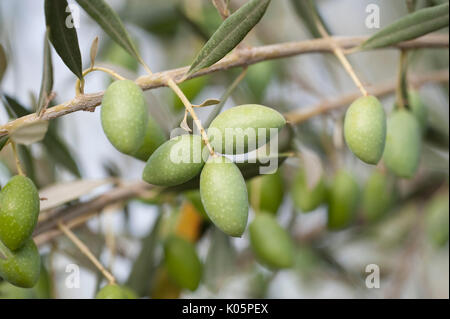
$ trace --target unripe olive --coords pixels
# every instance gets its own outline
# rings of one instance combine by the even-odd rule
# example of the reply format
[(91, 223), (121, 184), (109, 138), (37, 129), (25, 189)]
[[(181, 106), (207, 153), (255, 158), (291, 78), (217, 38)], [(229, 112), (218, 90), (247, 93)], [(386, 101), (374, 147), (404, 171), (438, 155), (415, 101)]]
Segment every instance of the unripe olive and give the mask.
[(29, 239), (21, 248), (13, 252), (9, 258), (5, 259), (0, 258), (0, 276), (12, 284), (19, 287), (26, 288), (31, 288), (37, 283), (40, 273), (40, 258), (38, 250), (32, 239)]
[(225, 233), (234, 237), (241, 237), (246, 228), (248, 216), (248, 196), (245, 181), (240, 171), (235, 164), (225, 157), (210, 157), (203, 169), (200, 178), (200, 190), (202, 202), (211, 221), (220, 229)]
[(409, 90), (408, 95), (409, 106), (412, 112), (418, 121), (420, 126), (421, 126), (422, 131), (426, 130), (428, 118), (428, 111), (420, 96), (418, 91), (414, 90)]
[(249, 186), (249, 197), (251, 205), (256, 211), (263, 211), (271, 213), (276, 214), (283, 200), (284, 191), (283, 186), (283, 180), (281, 175), (280, 170), (278, 170), (272, 174), (265, 174), (254, 178), (250, 181)]
[(208, 134), (210, 138), (211, 145), (219, 152), (223, 154), (240, 154), (249, 152), (257, 148), (270, 140), (271, 136), (270, 129), (273, 129), (279, 132), (286, 122), (283, 116), (274, 109), (260, 105), (252, 104), (233, 107), (218, 115), (212, 122), (208, 130)]
[(342, 229), (348, 226), (354, 219), (358, 203), (359, 193), (359, 188), (357, 183), (352, 175), (346, 171), (340, 170), (336, 175), (330, 188), (328, 199), (329, 203), (328, 216), (328, 228), (332, 230)]
[(370, 222), (374, 222), (380, 218), (386, 213), (390, 206), (392, 202), (392, 190), (388, 182), (387, 177), (383, 172), (375, 171), (369, 178), (366, 184), (365, 188), (363, 192), (362, 203), (362, 212), (365, 219)]
[(137, 299), (137, 296), (135, 292), (128, 288), (115, 284), (108, 284), (100, 290), (97, 294), (95, 298), (98, 299)]
[(147, 161), (150, 156), (152, 155), (155, 150), (167, 140), (166, 136), (164, 132), (157, 122), (149, 115), (148, 122), (146, 132), (143, 143), (136, 152), (132, 154), (132, 156), (143, 161)]
[(199, 174), (204, 164), (202, 153), (203, 153), (204, 145), (200, 136), (196, 135), (185, 134), (171, 139), (160, 146), (149, 158), (143, 172), (143, 180), (151, 184), (161, 186), (173, 186), (181, 184), (190, 180)]
[(421, 143), (421, 132), (419, 124), (416, 118), (411, 112), (404, 110), (400, 110), (393, 113), (388, 120), (387, 134), (385, 151), (383, 157), (384, 162), (388, 168), (398, 176), (400, 177), (409, 178), (413, 177), (418, 167), (420, 159)]
[(24, 245), (30, 237), (36, 225), (40, 209), (40, 200), (38, 192), (33, 182), (28, 177), (17, 175), (10, 180), (1, 191), (0, 196), (0, 239), (6, 247), (13, 251), (18, 249)]
[(377, 164), (383, 154), (386, 138), (386, 118), (384, 110), (381, 104), (377, 98), (373, 96), (366, 96), (356, 99), (350, 106), (346, 112), (344, 126), (344, 133), (346, 142), (351, 151), (361, 160), (369, 164)]
[(172, 235), (167, 238), (164, 244), (164, 253), (165, 263), (169, 276), (175, 283), (181, 287), (194, 291), (196, 290), (200, 282), (202, 275), (202, 265), (198, 257), (194, 244), (176, 235)]
[(426, 211), (426, 218), (427, 232), (430, 239), (434, 245), (439, 246), (444, 246), (448, 242), (449, 238), (449, 198), (448, 193), (443, 193), (435, 196), (427, 206)]
[(285, 229), (278, 224), (274, 216), (270, 215), (267, 213), (258, 213), (249, 227), (250, 241), (251, 247), (257, 258), (260, 262), (272, 268), (287, 268), (292, 266), (294, 261), (294, 247), (291, 239)]
[(309, 188), (307, 182), (305, 170), (301, 168), (295, 177), (291, 190), (291, 194), (295, 207), (305, 213), (309, 212), (314, 210), (326, 200), (327, 191), (325, 182), (323, 176), (312, 189)]
[(113, 146), (122, 153), (128, 154), (132, 154), (138, 150), (143, 144), (146, 132), (148, 120), (148, 114), (146, 105), (142, 90), (139, 86), (132, 81), (128, 80), (120, 80), (112, 83), (105, 92), (102, 100), (101, 115), (101, 120), (103, 129), (107, 137)]

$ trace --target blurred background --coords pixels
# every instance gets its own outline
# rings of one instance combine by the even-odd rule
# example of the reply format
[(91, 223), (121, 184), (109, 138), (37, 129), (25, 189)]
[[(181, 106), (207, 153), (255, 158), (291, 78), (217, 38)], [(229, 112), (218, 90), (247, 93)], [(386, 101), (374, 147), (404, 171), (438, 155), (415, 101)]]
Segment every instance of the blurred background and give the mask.
[[(256, 262), (249, 246), (248, 232), (238, 239), (226, 237), (204, 220), (195, 193), (176, 192), (158, 200), (135, 199), (105, 208), (76, 230), (77, 234), (112, 272), (120, 283), (126, 284), (145, 297), (174, 298), (449, 298), (448, 204), (448, 155), (449, 117), (448, 84), (424, 84), (417, 90), (428, 111), (428, 116), (420, 168), (414, 179), (404, 180), (388, 176), (391, 187), (388, 192), (395, 198), (380, 218), (371, 223), (360, 206), (355, 224), (342, 231), (326, 230), (327, 208), (324, 204), (306, 215), (294, 204), (292, 190), (293, 178), (305, 163), (294, 157), (284, 162), (270, 191), (263, 194), (274, 204), (279, 223), (288, 230), (296, 244), (295, 266), (288, 270), (273, 271)], [(94, 198), (112, 188), (111, 177), (120, 178), (122, 183), (140, 180), (145, 163), (120, 153), (109, 143), (102, 130), (98, 109), (94, 112), (76, 112), (53, 121), (45, 140), (19, 150), (27, 174), (43, 191), (53, 185), (63, 193), (73, 195), (65, 206)], [(109, 4), (118, 12), (148, 65), (157, 72), (189, 65), (198, 51), (223, 20), (210, 0), (110, 0)], [(258, 103), (272, 107), (283, 113), (307, 108), (327, 99), (333, 99), (355, 91), (354, 84), (332, 54), (304, 54), (295, 57), (265, 62), (249, 67), (247, 75), (226, 103), (225, 108), (248, 103)], [(0, 1), (0, 39), (8, 58), (8, 67), (1, 86), (0, 124), (5, 124), (10, 118), (4, 103), (17, 103), (31, 111), (36, 102), (41, 82), (45, 27), (44, 2), (33, 0)], [(335, 111), (317, 116), (293, 127), (288, 150), (313, 153), (322, 163), (326, 182), (331, 181), (336, 171), (343, 168), (357, 177), (362, 199), (367, 181), (377, 168), (364, 164), (350, 152), (343, 141), (342, 133), (343, 107)], [(46, 271), (48, 290), (53, 298), (92, 298), (104, 281), (87, 259), (62, 235), (39, 245)], [(322, 18), (331, 34), (338, 36), (367, 36), (379, 30), (366, 28), (367, 4), (379, 5), (381, 28), (408, 13), (407, 1), (401, 0), (321, 0), (316, 3)], [(244, 47), (312, 39), (314, 35), (291, 0), (273, 0), (265, 16), (244, 41)], [(166, 276), (161, 241), (174, 230), (196, 242), (197, 252), (205, 266), (200, 288), (193, 292), (179, 288)], [(106, 66), (133, 80), (146, 71), (106, 35), (90, 17), (70, 0), (79, 16), (78, 38), (85, 69), (89, 66), (89, 49), (95, 37), (99, 37), (98, 65)], [(350, 55), (350, 62), (365, 84), (380, 84), (396, 80), (399, 50), (387, 49)], [(167, 134), (179, 125), (185, 113), (182, 104), (167, 87), (145, 92), (151, 113)], [(215, 73), (184, 83), (181, 87), (192, 102), (198, 104), (209, 98), (219, 99), (242, 70), (236, 69)], [(421, 49), (410, 54), (409, 73), (415, 75), (448, 68), (448, 49)], [(53, 51), (55, 104), (73, 99), (76, 78)], [(427, 212), (437, 193), (446, 198), (447, 215), (441, 222), (447, 230), (447, 240), (436, 244), (426, 226)], [(3, 187), (16, 172), (10, 147), (0, 152), (0, 183)], [(111, 80), (102, 73), (92, 73), (86, 77), (86, 93), (104, 91)], [(380, 271), (380, 287), (369, 289), (366, 285), (366, 265), (377, 264)], [(70, 273), (70, 263), (80, 266), (80, 288), (68, 288), (66, 280)], [(0, 297), (13, 291), (19, 296), (36, 297), (36, 290), (15, 290), (0, 282)], [(392, 110), (395, 100), (394, 92), (380, 99), (386, 111)], [(197, 111), (203, 121), (208, 117), (211, 108), (202, 108)], [(246, 1), (230, 0), (232, 12)], [(418, 0), (417, 7), (425, 7), (435, 2)], [(252, 203), (249, 222), (253, 219), (256, 204)], [(81, 178), (84, 183), (72, 184)]]

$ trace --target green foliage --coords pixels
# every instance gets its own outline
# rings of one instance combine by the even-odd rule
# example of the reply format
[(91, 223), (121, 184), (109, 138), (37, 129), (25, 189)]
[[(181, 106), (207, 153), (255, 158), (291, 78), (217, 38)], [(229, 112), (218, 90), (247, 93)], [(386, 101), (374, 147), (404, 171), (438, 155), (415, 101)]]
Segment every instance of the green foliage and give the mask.
[(259, 261), (271, 268), (287, 268), (292, 266), (294, 262), (294, 246), (291, 239), (285, 229), (284, 229), (279, 225), (274, 217), (266, 213), (259, 213), (249, 227), (250, 241), (252, 249)]
[(173, 235), (166, 239), (164, 246), (164, 259), (166, 268), (171, 279), (182, 288), (188, 289), (192, 291), (196, 290), (202, 277), (202, 265), (196, 252), (194, 245), (186, 240), (176, 235)]
[(0, 43), (0, 84), (2, 80), (7, 68), (7, 59), (5, 51), (2, 45)]
[(45, 0), (45, 12), (46, 22), (49, 34), (49, 38), (56, 51), (66, 65), (80, 80), (83, 78), (82, 71), (82, 62), (81, 55), (78, 43), (78, 39), (76, 29), (75, 27), (66, 27), (66, 21), (69, 14), (65, 11), (69, 7), (66, 0)]
[(38, 192), (33, 182), (29, 178), (18, 175), (12, 178), (0, 192), (0, 239), (6, 247), (14, 251), (22, 247), (29, 239), (36, 225), (40, 208), (40, 201)]
[(444, 3), (444, 4), (428, 8), (421, 9), (409, 14), (381, 30), (364, 42), (359, 48), (363, 50), (379, 48), (389, 46), (404, 41), (413, 39), (448, 26), (449, 22), (449, 3)]
[(253, 27), (258, 23), (264, 14), (271, 0), (251, 0), (244, 5), (225, 20), (204, 46), (200, 51), (191, 66), (188, 75), (190, 75), (202, 69), (212, 65), (221, 59), (239, 44)]
[(48, 100), (52, 91), (53, 85), (53, 68), (51, 50), (48, 38), (48, 32), (47, 30), (44, 40), (44, 58), (41, 85), (38, 101), (36, 112), (39, 116), (44, 109), (44, 107), (48, 104)]
[(150, 184), (161, 186), (175, 186), (189, 181), (199, 174), (204, 164), (203, 155), (204, 145), (199, 135), (192, 135), (186, 134), (171, 139), (160, 146), (149, 158), (143, 172), (143, 180)]
[(210, 157), (202, 170), (200, 180), (200, 190), (202, 202), (211, 221), (220, 229), (227, 234), (234, 237), (241, 237), (245, 230), (247, 224), (248, 214), (248, 196), (244, 178), (235, 164), (225, 157)]
[(113, 83), (109, 86), (104, 95), (102, 100), (101, 117), (102, 126), (106, 136), (114, 147), (121, 152), (127, 154), (134, 154), (143, 145), (146, 133), (148, 122), (148, 115), (145, 100), (141, 88), (133, 82), (129, 80), (120, 80)]
[(375, 96), (368, 96), (362, 97), (353, 102), (348, 109), (345, 116), (344, 129), (345, 139), (347, 144), (353, 153), (361, 160), (369, 164), (377, 164), (383, 155), (386, 139), (386, 118), (384, 110), (381, 104)]
[(421, 143), (421, 131), (420, 126), (415, 116), (410, 112), (406, 110), (397, 110), (388, 118), (386, 145), (383, 159), (386, 166), (399, 177), (410, 178), (414, 176), (418, 168), (420, 160)]

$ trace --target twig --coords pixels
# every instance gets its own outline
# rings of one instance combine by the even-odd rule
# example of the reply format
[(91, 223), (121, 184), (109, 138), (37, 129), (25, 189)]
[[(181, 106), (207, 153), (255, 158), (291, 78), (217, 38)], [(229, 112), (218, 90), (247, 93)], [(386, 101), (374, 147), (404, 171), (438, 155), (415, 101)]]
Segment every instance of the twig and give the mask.
[[(265, 46), (255, 47), (239, 50), (231, 54), (212, 66), (202, 70), (190, 76), (188, 79), (236, 67), (241, 67), (246, 65), (250, 65), (267, 60), (289, 57), (307, 53), (332, 52), (334, 47), (325, 39), (316, 39), (307, 41), (295, 42), (290, 42)], [(98, 92), (98, 93), (79, 95), (72, 100), (53, 107), (46, 110), (40, 119), (45, 120), (50, 120), (75, 112), (85, 110), (89, 110), (101, 104), (101, 100), (104, 92)], [(171, 70), (144, 76), (137, 79), (136, 83), (141, 86), (143, 90), (149, 90), (167, 85), (166, 80), (169, 76), (176, 84), (183, 78), (189, 67)], [(403, 42), (392, 47), (403, 49), (436, 48), (448, 48), (449, 42), (447, 34), (432, 34), (411, 41)], [(27, 123), (31, 123), (39, 119), (34, 113), (15, 120), (11, 121), (0, 127), (0, 137), (8, 134), (8, 132), (17, 127)], [(367, 37), (332, 37), (333, 41), (343, 49), (356, 47), (367, 39)]]
[[(353, 101), (360, 96), (360, 92), (356, 91), (348, 94), (343, 95), (333, 99), (326, 99), (319, 102), (300, 111), (293, 111), (284, 114), (285, 118), (290, 122), (294, 124), (300, 123), (320, 114), (323, 114), (339, 108), (348, 106)], [(444, 83), (449, 81), (449, 71), (446, 69), (415, 76), (411, 74), (408, 78), (408, 81), (415, 87), (419, 87), (427, 83)], [(368, 92), (372, 95), (381, 97), (394, 92), (397, 86), (397, 80), (391, 80), (391, 81), (380, 83), (380, 84), (368, 87)]]
[(71, 240), (88, 259), (95, 265), (108, 281), (110, 284), (114, 284), (116, 281), (113, 275), (108, 271), (105, 268), (99, 261), (92, 253), (89, 249), (82, 241), (78, 239), (74, 233), (62, 223), (60, 222), (59, 221), (58, 226), (63, 233)]

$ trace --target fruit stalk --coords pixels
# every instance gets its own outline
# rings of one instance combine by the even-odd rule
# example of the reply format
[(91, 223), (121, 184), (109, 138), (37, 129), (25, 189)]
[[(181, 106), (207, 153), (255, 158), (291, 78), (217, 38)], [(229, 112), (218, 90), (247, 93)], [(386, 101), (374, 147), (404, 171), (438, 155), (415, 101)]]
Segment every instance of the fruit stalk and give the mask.
[(80, 240), (76, 236), (70, 229), (63, 224), (64, 223), (59, 222), (58, 225), (59, 229), (74, 243), (77, 247), (99, 270), (104, 276), (108, 280), (109, 284), (115, 284), (116, 282), (114, 277), (100, 262), (92, 253), (86, 245)]

